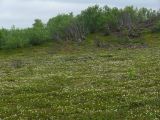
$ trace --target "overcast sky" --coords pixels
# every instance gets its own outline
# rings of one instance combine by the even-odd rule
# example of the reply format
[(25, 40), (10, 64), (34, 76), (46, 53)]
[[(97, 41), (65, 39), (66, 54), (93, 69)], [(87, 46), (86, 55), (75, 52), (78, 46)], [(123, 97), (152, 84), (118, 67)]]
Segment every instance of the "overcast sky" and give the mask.
[(160, 7), (160, 0), (0, 0), (0, 27), (10, 28), (13, 25), (20, 28), (30, 27), (35, 19), (38, 18), (42, 19), (46, 23), (48, 19), (60, 13), (67, 13), (72, 12), (75, 14), (81, 13), (80, 12), (80, 11), (92, 5), (99, 4), (100, 6), (107, 5), (111, 7), (118, 7), (120, 8), (129, 5), (133, 5), (136, 7), (145, 7), (155, 9), (159, 9)]

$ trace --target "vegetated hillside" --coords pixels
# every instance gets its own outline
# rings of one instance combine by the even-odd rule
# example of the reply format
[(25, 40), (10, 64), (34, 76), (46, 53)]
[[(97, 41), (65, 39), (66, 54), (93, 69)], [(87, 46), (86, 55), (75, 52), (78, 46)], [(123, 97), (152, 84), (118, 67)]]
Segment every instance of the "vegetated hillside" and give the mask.
[(62, 120), (89, 119), (97, 119), (122, 120), (126, 119), (151, 120), (160, 120), (160, 32), (160, 23), (159, 18), (160, 12), (144, 8), (138, 9), (132, 7), (127, 7), (123, 9), (93, 6), (83, 11), (79, 15), (75, 16), (72, 14), (62, 14), (50, 19), (45, 26), (40, 19), (36, 19), (32, 28), (24, 29), (16, 29), (14, 26), (11, 30), (3, 29), (0, 30), (0, 103), (0, 119), (8, 120), (27, 119), (39, 119), (50, 120), (58, 119)]
[[(90, 35), (84, 43), (80, 44), (68, 42), (68, 41), (60, 43), (49, 43), (39, 46), (14, 50), (4, 50), (0, 52), (0, 118), (5, 120), (22, 119), (57, 119), (64, 120), (85, 119), (97, 119), (122, 120), (126, 119), (151, 120), (156, 120), (160, 119), (160, 50), (160, 40), (159, 33), (155, 34), (144, 34), (143, 39), (148, 46), (146, 47), (136, 47), (132, 48), (128, 47), (124, 48), (124, 45), (112, 46), (108, 48), (98, 48), (94, 43), (94, 36), (101, 37), (97, 34)], [(112, 41), (113, 37), (109, 37), (111, 38), (103, 37), (99, 38), (107, 43)], [(111, 44), (117, 44), (117, 42), (113, 43)]]
[[(152, 9), (142, 8), (138, 9), (133, 7), (134, 6), (129, 6), (122, 9), (107, 7), (109, 6), (100, 7), (96, 5), (83, 10), (79, 15), (74, 16), (73, 13), (68, 14), (64, 14), (56, 15), (58, 16), (51, 18), (45, 25), (40, 19), (36, 19), (34, 24), (32, 28), (20, 29), (16, 29), (14, 25), (10, 30), (5, 29), (1, 29), (0, 32), (0, 49), (12, 49), (28, 47), (42, 44), (49, 41), (73, 41), (79, 43), (81, 43), (86, 40), (87, 36), (94, 33), (99, 33), (103, 36), (115, 35), (119, 37), (123, 37), (123, 39), (127, 42), (131, 40), (132, 39), (141, 37), (141, 34), (145, 31), (152, 32), (156, 32), (160, 31), (160, 11), (150, 10)], [(98, 38), (95, 38), (95, 42), (97, 43), (97, 46), (101, 47), (100, 42)]]

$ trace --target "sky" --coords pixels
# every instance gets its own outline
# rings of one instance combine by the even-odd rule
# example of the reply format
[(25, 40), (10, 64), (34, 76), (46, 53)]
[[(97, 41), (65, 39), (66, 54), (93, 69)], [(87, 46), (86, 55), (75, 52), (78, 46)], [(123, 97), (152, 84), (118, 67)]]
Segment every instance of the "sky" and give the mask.
[(40, 19), (45, 23), (51, 18), (57, 15), (57, 14), (73, 12), (75, 14), (79, 14), (81, 10), (82, 10), (88, 7), (89, 6), (97, 4), (101, 6), (106, 5), (110, 6), (111, 7), (115, 7), (122, 8), (129, 5), (132, 5), (136, 7), (145, 7), (155, 9), (157, 10), (160, 9), (160, 0), (0, 0), (0, 27), (9, 28), (13, 25), (14, 25), (19, 28), (24, 28), (31, 27), (35, 19), (39, 18)]

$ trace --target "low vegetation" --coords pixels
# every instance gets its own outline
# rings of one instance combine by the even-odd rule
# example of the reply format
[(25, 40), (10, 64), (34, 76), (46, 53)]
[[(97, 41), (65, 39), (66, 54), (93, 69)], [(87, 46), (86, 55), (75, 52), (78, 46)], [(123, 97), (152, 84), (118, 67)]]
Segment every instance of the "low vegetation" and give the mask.
[[(146, 48), (138, 47), (133, 48), (129, 47), (124, 48), (123, 45), (116, 47), (103, 48), (95, 47), (93, 36), (98, 36), (97, 34), (88, 37), (86, 42), (81, 44), (67, 42), (59, 43), (48, 43), (40, 46), (29, 48), (13, 50), (4, 50), (0, 52), (0, 118), (5, 120), (30, 119), (66, 119), (70, 120), (79, 119), (105, 119), (114, 120), (118, 119), (120, 120), (129, 119), (152, 120), (156, 120), (160, 119), (160, 74), (159, 76), (160, 70), (159, 62), (160, 56), (160, 40), (159, 33), (155, 34), (145, 34), (143, 38), (148, 45)], [(103, 41), (111, 44), (111, 38), (100, 37)], [(111, 45), (115, 45), (114, 41)]]
[(79, 119), (86, 120), (90, 119), (101, 120), (160, 120), (160, 35), (160, 11), (143, 8), (138, 9), (130, 6), (123, 9), (104, 7), (100, 7), (96, 5), (81, 12), (82, 13), (74, 17), (73, 13), (67, 14), (62, 14), (52, 18), (45, 24), (37, 18), (32, 28), (20, 29), (13, 27), (10, 29), (0, 29), (0, 104), (0, 120), (35, 120), (72, 120)]

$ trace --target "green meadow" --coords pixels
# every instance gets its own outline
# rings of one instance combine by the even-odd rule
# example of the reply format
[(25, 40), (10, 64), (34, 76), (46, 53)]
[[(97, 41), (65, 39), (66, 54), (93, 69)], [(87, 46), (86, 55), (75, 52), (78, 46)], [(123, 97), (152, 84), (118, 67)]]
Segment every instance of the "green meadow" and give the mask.
[[(128, 47), (121, 45), (117, 47), (111, 46), (103, 48), (98, 48), (93, 45), (92, 35), (83, 43), (80, 44), (67, 42), (59, 43), (51, 42), (38, 46), (26, 48), (21, 48), (13, 50), (1, 50), (0, 53), (0, 118), (3, 120), (50, 120), (86, 120), (90, 119), (101, 120), (160, 120), (160, 41), (159, 33), (157, 34), (148, 34), (144, 35), (143, 39), (147, 45), (143, 46), (135, 44), (135, 47)], [(100, 38), (107, 42), (109, 45), (109, 39), (110, 38)], [(82, 44), (88, 44), (86, 46)]]

